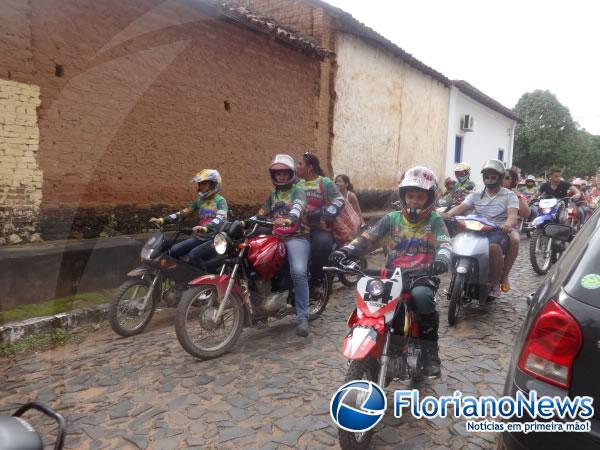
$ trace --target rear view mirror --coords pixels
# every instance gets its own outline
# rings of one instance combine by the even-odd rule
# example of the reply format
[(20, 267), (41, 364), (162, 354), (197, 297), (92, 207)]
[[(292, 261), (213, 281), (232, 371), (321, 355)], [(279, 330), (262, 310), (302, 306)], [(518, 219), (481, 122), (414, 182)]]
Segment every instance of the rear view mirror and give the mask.
[(544, 229), (544, 234), (549, 237), (563, 241), (570, 241), (572, 236), (571, 232), (571, 228), (567, 225), (557, 224), (548, 224)]

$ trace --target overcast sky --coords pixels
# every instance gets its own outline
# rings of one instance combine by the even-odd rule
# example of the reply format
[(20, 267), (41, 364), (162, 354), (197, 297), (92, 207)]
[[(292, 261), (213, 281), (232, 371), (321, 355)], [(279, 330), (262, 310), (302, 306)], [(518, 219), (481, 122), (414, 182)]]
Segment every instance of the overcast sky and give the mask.
[(511, 109), (523, 93), (546, 88), (555, 94), (560, 102), (569, 108), (574, 119), (590, 132), (600, 135), (600, 2), (594, 0), (546, 1), (520, 0), (460, 0), (325, 0), (331, 4), (343, 9), (423, 62), (451, 79), (463, 79)]

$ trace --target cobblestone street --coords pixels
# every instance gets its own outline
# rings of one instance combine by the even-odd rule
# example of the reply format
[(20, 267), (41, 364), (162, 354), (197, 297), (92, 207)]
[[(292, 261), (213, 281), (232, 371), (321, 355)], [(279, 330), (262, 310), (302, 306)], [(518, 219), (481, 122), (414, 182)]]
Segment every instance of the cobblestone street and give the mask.
[[(199, 361), (188, 355), (177, 342), (172, 324), (174, 310), (166, 310), (156, 315), (149, 329), (141, 335), (126, 339), (118, 337), (105, 325), (82, 343), (2, 361), (0, 412), (8, 413), (26, 401), (36, 399), (49, 404), (64, 415), (69, 423), (65, 448), (75, 449), (278, 448), (317, 448), (338, 446), (337, 431), (329, 416), (329, 403), (332, 395), (343, 382), (346, 364), (339, 351), (346, 328), (345, 321), (354, 304), (353, 292), (337, 283), (325, 314), (312, 324), (310, 338), (296, 337), (291, 317), (275, 323), (264, 329), (245, 329), (235, 351), (215, 360)], [(446, 276), (439, 292), (442, 378), (422, 387), (421, 394), (444, 395), (458, 389), (467, 394), (501, 395), (514, 339), (526, 312), (526, 296), (536, 288), (542, 278), (534, 274), (527, 255), (528, 239), (521, 242), (521, 253), (513, 270), (511, 291), (492, 305), (465, 307), (455, 328), (447, 327), (447, 301), (442, 292), (449, 280)], [(411, 417), (394, 418), (389, 404), (389, 413), (377, 427), (372, 448), (430, 449), (495, 448), (496, 434), (467, 433), (458, 419), (417, 420)], [(387, 390), (405, 387), (394, 383)]]

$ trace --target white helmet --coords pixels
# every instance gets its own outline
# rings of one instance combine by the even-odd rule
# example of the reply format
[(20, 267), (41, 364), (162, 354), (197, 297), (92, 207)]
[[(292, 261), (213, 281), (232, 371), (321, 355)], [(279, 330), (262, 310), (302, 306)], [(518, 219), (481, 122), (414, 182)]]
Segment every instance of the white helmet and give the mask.
[[(417, 166), (407, 170), (399, 186), (400, 202), (402, 206), (404, 216), (412, 223), (416, 223), (428, 216), (435, 206), (435, 201), (438, 189), (438, 182), (434, 172), (427, 167)], [(427, 192), (428, 198), (426, 203), (423, 208), (409, 208), (406, 202), (405, 197), (406, 192), (414, 189), (419, 189)]]
[[(278, 188), (285, 188), (289, 187), (293, 185), (295, 180), (295, 164), (294, 160), (290, 155), (284, 154), (276, 154), (273, 159), (270, 165), (269, 169), (273, 185)], [(289, 171), (289, 175), (288, 179), (284, 182), (280, 182), (276, 180), (275, 175), (275, 171), (285, 170)]]

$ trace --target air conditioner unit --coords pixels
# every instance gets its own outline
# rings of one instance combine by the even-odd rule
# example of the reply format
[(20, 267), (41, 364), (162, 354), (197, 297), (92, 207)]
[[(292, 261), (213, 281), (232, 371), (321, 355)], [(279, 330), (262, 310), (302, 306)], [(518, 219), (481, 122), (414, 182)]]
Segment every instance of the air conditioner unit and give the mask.
[(461, 118), (461, 130), (467, 132), (469, 132), (474, 131), (475, 123), (474, 117), (471, 115), (467, 114), (462, 117)]

